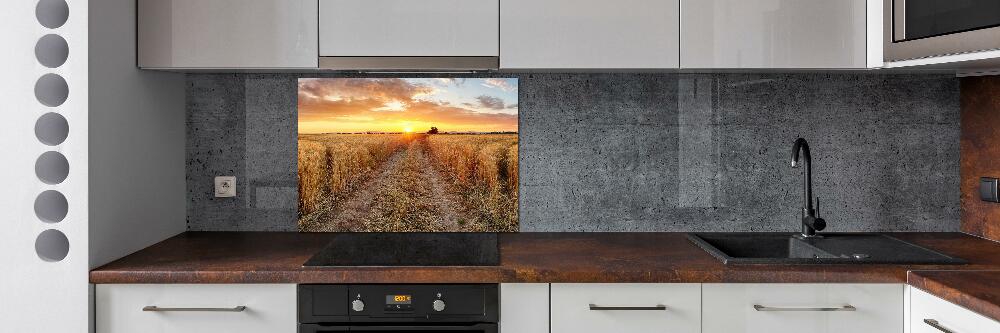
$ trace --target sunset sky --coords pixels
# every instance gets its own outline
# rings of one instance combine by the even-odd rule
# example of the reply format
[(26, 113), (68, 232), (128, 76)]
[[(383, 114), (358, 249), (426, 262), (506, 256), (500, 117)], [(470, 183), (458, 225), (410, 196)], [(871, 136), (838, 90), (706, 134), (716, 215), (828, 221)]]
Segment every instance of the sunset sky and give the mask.
[(433, 126), (444, 132), (516, 132), (518, 128), (518, 97), (517, 78), (305, 78), (298, 81), (298, 115), (299, 133), (305, 134), (322, 133), (350, 133), (374, 131), (383, 132), (426, 132)]

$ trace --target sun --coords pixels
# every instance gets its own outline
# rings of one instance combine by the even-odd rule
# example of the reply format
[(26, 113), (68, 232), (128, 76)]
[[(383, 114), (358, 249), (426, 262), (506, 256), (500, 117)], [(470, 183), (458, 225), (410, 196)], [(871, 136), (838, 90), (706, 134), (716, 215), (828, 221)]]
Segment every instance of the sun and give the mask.
[(413, 128), (409, 127), (405, 127), (404, 130), (405, 133), (411, 133), (413, 132)]

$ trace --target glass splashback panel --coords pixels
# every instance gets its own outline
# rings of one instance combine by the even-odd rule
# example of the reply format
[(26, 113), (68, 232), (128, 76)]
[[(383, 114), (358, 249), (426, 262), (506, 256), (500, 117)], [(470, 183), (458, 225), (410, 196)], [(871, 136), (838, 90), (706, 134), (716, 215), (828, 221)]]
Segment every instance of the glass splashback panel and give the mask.
[(298, 82), (298, 227), (300, 231), (333, 232), (510, 232), (518, 230), (518, 80), (514, 78), (301, 78)]

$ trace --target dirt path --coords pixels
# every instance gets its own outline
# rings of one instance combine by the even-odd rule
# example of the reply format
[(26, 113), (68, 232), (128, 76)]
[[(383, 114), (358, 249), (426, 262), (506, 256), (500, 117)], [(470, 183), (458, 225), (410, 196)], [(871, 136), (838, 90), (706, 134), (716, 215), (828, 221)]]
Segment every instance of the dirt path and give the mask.
[(406, 231), (461, 231), (468, 220), (459, 203), (460, 197), (452, 191), (447, 181), (432, 165), (425, 151), (423, 140), (413, 140), (406, 148), (396, 152), (376, 171), (376, 175), (360, 186), (358, 190), (339, 203), (323, 202), (317, 212), (304, 217), (300, 223), (302, 231), (378, 231), (383, 232)]

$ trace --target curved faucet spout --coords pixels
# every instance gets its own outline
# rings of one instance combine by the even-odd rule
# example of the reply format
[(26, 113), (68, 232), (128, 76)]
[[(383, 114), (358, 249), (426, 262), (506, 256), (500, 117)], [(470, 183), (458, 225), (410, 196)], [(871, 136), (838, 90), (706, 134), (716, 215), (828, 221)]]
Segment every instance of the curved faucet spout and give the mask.
[(807, 142), (804, 138), (799, 138), (794, 141), (793, 145), (791, 163), (792, 167), (796, 168), (800, 165), (799, 162), (800, 151), (802, 151), (804, 156), (806, 166), (808, 166), (811, 161), (811, 156), (809, 146)]
[[(811, 170), (811, 155), (809, 146), (807, 142), (804, 138), (799, 138), (794, 141), (792, 152), (792, 167), (797, 169), (800, 165), (804, 165), (803, 180), (803, 216), (808, 215), (808, 212), (812, 210), (812, 193)], [(799, 163), (800, 151), (802, 152), (802, 164)]]
[[(793, 168), (797, 168), (801, 165), (804, 166), (803, 177), (803, 195), (802, 218), (802, 236), (807, 237), (815, 237), (817, 230), (822, 230), (827, 226), (823, 219), (816, 216), (812, 201), (813, 196), (812, 192), (811, 155), (808, 143), (804, 138), (798, 138), (793, 145), (791, 162)], [(801, 152), (802, 161), (800, 164), (800, 153)]]

